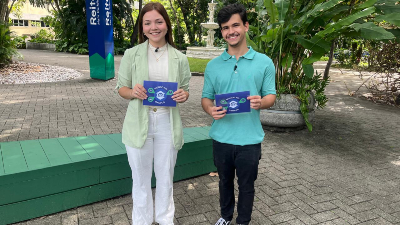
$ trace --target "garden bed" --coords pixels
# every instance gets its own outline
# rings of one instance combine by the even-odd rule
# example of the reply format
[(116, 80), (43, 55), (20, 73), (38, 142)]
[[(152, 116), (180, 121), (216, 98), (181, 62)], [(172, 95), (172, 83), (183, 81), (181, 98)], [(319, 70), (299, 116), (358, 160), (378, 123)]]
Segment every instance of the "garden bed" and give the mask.
[(56, 47), (55, 44), (43, 43), (28, 42), (30, 41), (26, 42), (26, 49), (34, 49), (47, 50), (51, 50), (55, 51)]

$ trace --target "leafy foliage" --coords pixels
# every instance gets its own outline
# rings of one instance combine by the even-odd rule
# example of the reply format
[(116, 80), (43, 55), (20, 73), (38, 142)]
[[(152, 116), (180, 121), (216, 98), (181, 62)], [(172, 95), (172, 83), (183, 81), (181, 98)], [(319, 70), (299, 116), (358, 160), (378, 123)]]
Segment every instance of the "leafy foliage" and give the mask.
[(64, 0), (62, 1), (58, 1), (58, 10), (52, 10), (52, 17), (50, 16), (43, 18), (44, 22), (50, 26), (53, 30), (55, 34), (56, 44), (56, 51), (79, 52), (84, 53), (85, 51), (79, 49), (84, 47), (86, 43), (86, 53), (87, 51), (87, 30), (85, 8), (85, 1)]
[(15, 47), (16, 46), (15, 42), (11, 37), (11, 33), (8, 26), (0, 23), (0, 68), (4, 67), (12, 62), (12, 57), (15, 56), (20, 56)]
[(386, 1), (382, 0), (349, 1), (335, 0), (275, 0), (257, 0), (256, 10), (259, 23), (255, 26), (251, 26), (247, 41), (254, 49), (271, 57), (276, 67), (276, 84), (278, 93), (296, 94), (301, 102), (301, 110), (309, 130), (312, 130), (312, 126), (308, 121), (308, 115), (307, 100), (311, 93), (314, 92), (318, 108), (324, 107), (327, 101), (324, 90), (329, 81), (328, 78), (322, 79), (320, 75), (314, 72), (313, 63), (329, 52), (333, 41), (341, 36), (353, 36), (376, 40), (386, 40), (396, 38), (393, 34), (372, 22), (366, 22), (366, 19), (372, 15), (382, 15), (389, 13), (393, 15), (392, 21), (396, 21), (400, 16), (400, 5), (393, 0)]
[(16, 45), (16, 48), (19, 49), (25, 49), (26, 47), (26, 43), (25, 41), (28, 36), (25, 35), (21, 36), (16, 35), (12, 35), (12, 38)]
[[(176, 0), (176, 2), (179, 7), (181, 11), (183, 16), (183, 20), (186, 26), (186, 34), (188, 35), (189, 43), (194, 46), (195, 43), (201, 43), (202, 39), (203, 30), (200, 24), (208, 21), (208, 6), (209, 0)], [(197, 40), (195, 39), (197, 34)]]
[[(30, 2), (37, 6), (45, 6), (46, 3), (53, 7), (52, 16), (50, 16), (43, 18), (44, 22), (52, 28), (55, 34), (56, 44), (56, 50), (76, 53), (80, 54), (84, 54), (88, 53), (88, 38), (87, 33), (86, 10), (85, 1), (67, 0), (30, 0)], [(119, 48), (127, 47), (125, 37), (129, 36), (132, 32), (133, 27), (132, 10), (128, 1), (124, 0), (113, 0), (113, 16), (114, 38), (115, 45), (117, 49), (116, 53), (124, 52)]]
[(55, 43), (54, 39), (54, 35), (46, 30), (45, 29), (41, 29), (40, 31), (36, 33), (31, 36), (32, 39), (28, 41), (31, 41), (29, 42), (42, 43)]
[(361, 86), (365, 86), (373, 96), (366, 96), (374, 101), (386, 103), (392, 105), (400, 106), (400, 42), (393, 41), (389, 41), (385, 43), (382, 43), (374, 41), (367, 41), (365, 44), (370, 54), (366, 57), (369, 63), (367, 68), (375, 72), (367, 78), (362, 71), (359, 71), (360, 77), (365, 80)]

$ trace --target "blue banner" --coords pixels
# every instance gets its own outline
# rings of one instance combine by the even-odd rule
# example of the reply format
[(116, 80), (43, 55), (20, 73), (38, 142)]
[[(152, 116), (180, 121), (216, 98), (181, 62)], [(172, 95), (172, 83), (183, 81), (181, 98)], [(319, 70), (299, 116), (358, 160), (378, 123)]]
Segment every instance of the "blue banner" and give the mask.
[(114, 53), (113, 30), (112, 0), (86, 0), (86, 9), (88, 33), (89, 54), (90, 60), (90, 73), (92, 78), (106, 80), (110, 79), (114, 77)]

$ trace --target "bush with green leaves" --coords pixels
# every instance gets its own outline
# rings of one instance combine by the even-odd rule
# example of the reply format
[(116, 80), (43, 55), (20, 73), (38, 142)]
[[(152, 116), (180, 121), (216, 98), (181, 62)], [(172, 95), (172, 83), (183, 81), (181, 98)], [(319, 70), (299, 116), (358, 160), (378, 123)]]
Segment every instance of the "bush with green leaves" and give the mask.
[(12, 37), (13, 41), (15, 42), (17, 50), (18, 49), (26, 49), (26, 40), (28, 36), (25, 35), (21, 36), (16, 35)]
[(125, 50), (129, 48), (130, 48), (130, 41), (128, 40), (119, 41), (121, 40), (115, 40), (114, 43), (114, 51), (115, 55), (120, 55), (124, 54)]
[(366, 62), (366, 54), (368, 54), (367, 50), (365, 47), (365, 41), (361, 39), (343, 38), (339, 38), (338, 44), (336, 45), (340, 48), (339, 49), (335, 51), (335, 57), (339, 63), (341, 67), (350, 68), (357, 67), (362, 61)]
[[(63, 51), (81, 54), (88, 54), (88, 36), (87, 31), (86, 8), (85, 1), (69, 0), (64, 0), (56, 2), (59, 4), (52, 12), (52, 16), (49, 16), (42, 18), (46, 25), (47, 23), (55, 34), (56, 43), (56, 51)], [(133, 28), (132, 9), (130, 2), (123, 0), (114, 0), (112, 5), (113, 17), (114, 38), (116, 50), (119, 53), (123, 51), (122, 48), (129, 48), (126, 44), (125, 38), (131, 34)], [(36, 6), (45, 7), (49, 1), (45, 0), (31, 0)]]
[(374, 41), (366, 42), (370, 55), (366, 56), (368, 62), (374, 62), (368, 65), (368, 69), (374, 71), (374, 73), (365, 74), (360, 69), (359, 75), (363, 80), (362, 86), (366, 87), (372, 95), (367, 97), (368, 98), (374, 101), (383, 102), (392, 105), (400, 106), (400, 41), (391, 41), (383, 43), (378, 43)]
[(296, 94), (301, 102), (301, 110), (307, 126), (311, 132), (312, 126), (308, 120), (308, 97), (314, 92), (318, 108), (324, 107), (327, 101), (324, 91), (328, 83), (328, 78), (322, 79), (321, 75), (314, 71), (313, 63), (317, 61), (328, 53), (337, 38), (343, 36), (358, 37), (362, 39), (385, 40), (396, 38), (392, 32), (375, 24), (384, 21), (395, 24), (400, 22), (400, 4), (397, 4), (397, 0), (362, 0), (358, 1), (350, 0), (265, 0), (257, 0), (256, 12), (258, 16), (257, 23), (250, 27), (247, 39), (248, 43), (257, 51), (266, 54), (273, 60), (276, 70), (276, 87), (279, 94)]
[(40, 43), (48, 43), (52, 44), (55, 43), (54, 36), (52, 33), (44, 29), (41, 29), (40, 31), (32, 35), (31, 36), (31, 40), (29, 40), (29, 42)]
[(220, 48), (224, 49), (228, 47), (227, 46), (226, 42), (223, 38), (219, 38), (215, 37), (214, 42), (214, 46)]
[(62, 40), (57, 40), (56, 42), (55, 40), (56, 50), (56, 51), (67, 52), (75, 53), (80, 54), (88, 54), (88, 44), (86, 43), (76, 43), (71, 45), (68, 41)]
[(12, 57), (15, 56), (20, 57), (20, 55), (16, 49), (16, 45), (15, 41), (11, 38), (11, 32), (8, 26), (0, 23), (0, 68), (4, 67), (12, 62)]

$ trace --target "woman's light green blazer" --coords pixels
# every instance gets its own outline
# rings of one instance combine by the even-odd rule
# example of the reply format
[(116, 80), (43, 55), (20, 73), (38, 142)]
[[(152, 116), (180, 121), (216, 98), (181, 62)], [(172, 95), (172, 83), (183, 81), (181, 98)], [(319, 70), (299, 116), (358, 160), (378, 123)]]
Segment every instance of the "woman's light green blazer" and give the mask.
[[(149, 80), (147, 55), (148, 51), (148, 41), (145, 42), (134, 47), (126, 50), (120, 64), (118, 75), (118, 81), (116, 87), (117, 91), (120, 88), (125, 86), (130, 88), (134, 87), (137, 83), (143, 85), (143, 80)], [(126, 145), (136, 148), (141, 148), (144, 144), (147, 137), (148, 129), (148, 116), (149, 108), (143, 105), (141, 99), (132, 99), (129, 103), (122, 129), (122, 142)], [(175, 48), (168, 44), (168, 82), (178, 82), (178, 87), (186, 91), (189, 91), (189, 82), (191, 75), (187, 57)], [(173, 143), (176, 150), (180, 150), (184, 144), (183, 135), (183, 129), (179, 111), (179, 104), (175, 107), (170, 107), (170, 119)]]

